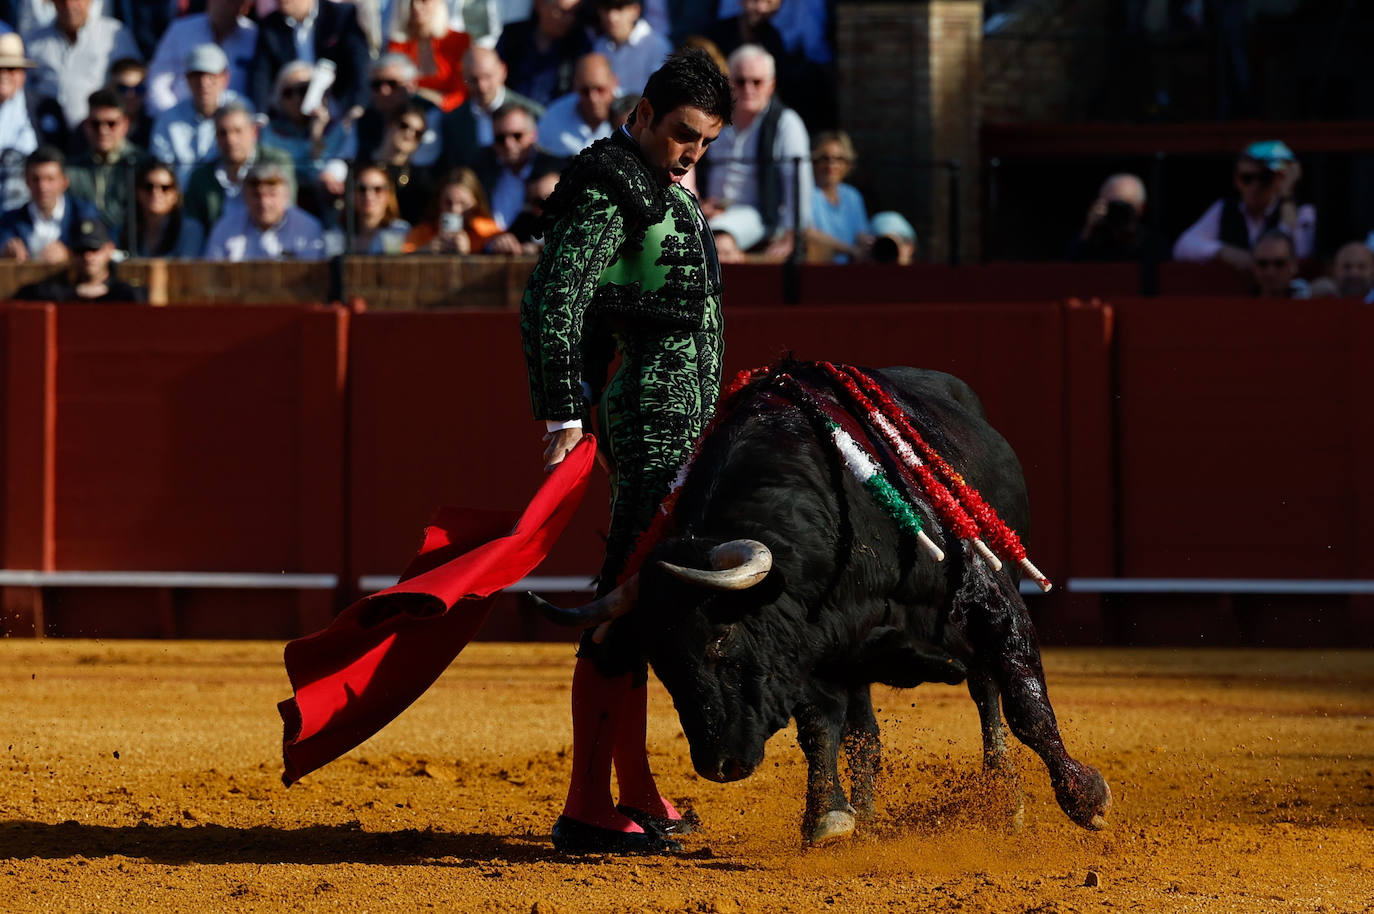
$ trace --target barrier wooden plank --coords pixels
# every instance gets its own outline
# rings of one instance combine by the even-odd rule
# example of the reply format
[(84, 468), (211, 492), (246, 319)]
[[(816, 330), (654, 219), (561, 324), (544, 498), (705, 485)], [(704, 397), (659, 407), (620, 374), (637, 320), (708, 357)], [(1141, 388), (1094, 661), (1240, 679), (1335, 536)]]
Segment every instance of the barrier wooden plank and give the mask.
[(413, 255), (403, 257), (350, 257), (345, 259), (343, 270), (344, 295), (364, 298), (371, 310), (395, 310), (449, 308), (487, 308), (516, 310), (527, 279), (536, 259), (528, 255), (516, 257)]
[[(1096, 576), (1111, 577), (1117, 573), (1115, 442), (1112, 391), (1112, 356), (1114, 340), (1114, 309), (1096, 301), (1086, 303), (1073, 301), (1064, 310), (1064, 456), (1063, 497), (1065, 505), (1064, 547), (1067, 566), (1061, 573), (1065, 579)], [(1097, 594), (1078, 594), (1060, 590), (1052, 613), (1041, 614), (1040, 637), (1055, 643), (1084, 644), (1101, 642), (1106, 632), (1101, 599)]]
[[(65, 305), (56, 308), (55, 468), (53, 490), (54, 555), (47, 567), (74, 570), (308, 572), (336, 573), (343, 565), (343, 410), (346, 314), (341, 308), (299, 307), (152, 309), (135, 306)], [(49, 633), (89, 635), (288, 636), (324, 623), (335, 607), (331, 594), (283, 592), (248, 595), (231, 591), (186, 591), (144, 600), (98, 588), (50, 592), (44, 613)], [(8, 560), (7, 568), (33, 567), (31, 562)]]
[[(59, 308), (57, 523), (61, 532), (56, 567), (147, 570), (308, 571), (299, 545), (301, 490), (325, 473), (340, 477), (342, 409), (336, 404), (331, 415), (320, 410), (330, 396), (342, 402), (337, 366), (321, 372), (323, 357), (302, 360), (302, 349), (321, 342), (312, 338), (311, 320), (325, 323), (324, 334), (341, 331), (336, 312), (295, 307), (167, 309), (73, 305)], [(311, 384), (332, 385), (329, 393), (303, 392), (302, 370), (312, 370)], [(301, 423), (306, 410), (315, 411), (307, 425)], [(301, 469), (303, 456), (314, 465)]]
[(1122, 573), (1128, 576), (1203, 577), (1357, 577), (1355, 500), (1358, 470), (1353, 464), (1352, 437), (1368, 435), (1369, 411), (1349, 408), (1364, 397), (1348, 389), (1352, 302), (1180, 301), (1158, 299), (1117, 301)]
[(1249, 272), (1240, 271), (1220, 263), (1193, 263), (1169, 261), (1159, 265), (1159, 291), (1161, 296), (1213, 296), (1239, 298), (1252, 296), (1254, 289), (1254, 282)]
[[(3, 483), (0, 505), (5, 519), (0, 527), (0, 558), (6, 567), (49, 569), (54, 568), (55, 536), (54, 484), (55, 468), (54, 452), (56, 405), (56, 309), (50, 305), (15, 305), (0, 310), (0, 351), (3, 355), (3, 371), (0, 375), (0, 418), (5, 426), (0, 461)], [(40, 634), (45, 630), (41, 595), (36, 588), (4, 588), (0, 600), (4, 631), (22, 634)]]
[(918, 264), (910, 266), (867, 264), (857, 267), (849, 265), (806, 265), (801, 268), (802, 303), (812, 304), (842, 304), (848, 302), (890, 303), (897, 302), (1055, 302), (1075, 297), (1084, 299), (1139, 295), (1141, 270), (1137, 263), (1029, 263), (997, 262), (955, 267), (942, 264)]

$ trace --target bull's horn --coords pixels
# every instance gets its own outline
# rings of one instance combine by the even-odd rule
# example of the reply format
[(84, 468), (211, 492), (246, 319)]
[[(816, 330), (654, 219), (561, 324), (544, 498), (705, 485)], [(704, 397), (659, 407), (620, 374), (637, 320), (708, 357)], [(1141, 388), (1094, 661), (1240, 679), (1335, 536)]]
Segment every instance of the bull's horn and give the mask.
[(772, 555), (768, 547), (759, 541), (748, 539), (737, 539), (718, 545), (709, 554), (713, 570), (686, 568), (662, 561), (658, 565), (680, 580), (717, 590), (742, 590), (753, 586), (764, 579), (772, 567)]
[(639, 585), (637, 573), (610, 592), (591, 602), (577, 607), (563, 608), (555, 606), (533, 593), (526, 593), (526, 599), (531, 602), (551, 620), (561, 625), (587, 627), (595, 626), (619, 617), (632, 609), (637, 600)]

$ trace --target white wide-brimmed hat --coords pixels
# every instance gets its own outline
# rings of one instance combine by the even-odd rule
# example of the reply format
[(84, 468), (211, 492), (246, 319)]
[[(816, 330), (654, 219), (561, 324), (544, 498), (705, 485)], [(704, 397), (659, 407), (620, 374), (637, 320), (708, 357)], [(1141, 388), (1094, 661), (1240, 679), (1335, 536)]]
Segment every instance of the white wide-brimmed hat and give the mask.
[(0, 34), (0, 69), (30, 69), (35, 68), (39, 65), (34, 61), (26, 58), (24, 44), (20, 35), (13, 32)]

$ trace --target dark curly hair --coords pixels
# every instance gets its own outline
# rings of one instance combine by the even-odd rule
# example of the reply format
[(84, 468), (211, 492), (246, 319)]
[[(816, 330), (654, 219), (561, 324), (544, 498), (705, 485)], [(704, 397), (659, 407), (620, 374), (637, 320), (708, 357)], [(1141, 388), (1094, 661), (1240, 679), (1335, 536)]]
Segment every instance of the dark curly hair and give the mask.
[(695, 107), (712, 116), (719, 117), (727, 125), (732, 122), (733, 100), (729, 80), (709, 54), (699, 48), (681, 48), (671, 53), (662, 66), (650, 76), (644, 88), (643, 95), (650, 103), (654, 112), (654, 126), (668, 113), (682, 106)]

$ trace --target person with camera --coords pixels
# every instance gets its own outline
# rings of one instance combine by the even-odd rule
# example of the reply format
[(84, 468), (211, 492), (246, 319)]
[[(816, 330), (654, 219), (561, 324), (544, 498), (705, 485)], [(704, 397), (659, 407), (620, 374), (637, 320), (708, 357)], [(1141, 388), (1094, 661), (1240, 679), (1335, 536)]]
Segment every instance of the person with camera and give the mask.
[(1084, 261), (1119, 261), (1138, 260), (1148, 256), (1159, 258), (1163, 253), (1156, 237), (1143, 220), (1147, 202), (1146, 188), (1142, 180), (1134, 174), (1120, 173), (1109, 176), (1101, 185), (1098, 196), (1089, 207), (1082, 231), (1069, 243), (1069, 259)]
[(1261, 235), (1280, 229), (1293, 240), (1297, 258), (1302, 259), (1312, 256), (1315, 247), (1316, 211), (1312, 205), (1299, 205), (1294, 194), (1303, 172), (1292, 151), (1280, 140), (1254, 142), (1238, 157), (1233, 174), (1235, 196), (1219, 199), (1206, 210), (1200, 219), (1179, 237), (1173, 248), (1173, 259), (1192, 262), (1219, 261), (1243, 272), (1252, 268), (1252, 249)]
[(443, 180), (436, 198), (436, 213), (434, 219), (417, 224), (407, 236), (403, 250), (407, 253), (465, 254), (482, 252), (489, 241), (501, 233), (491, 214), (485, 191), (475, 173), (469, 168), (463, 167), (454, 170)]

